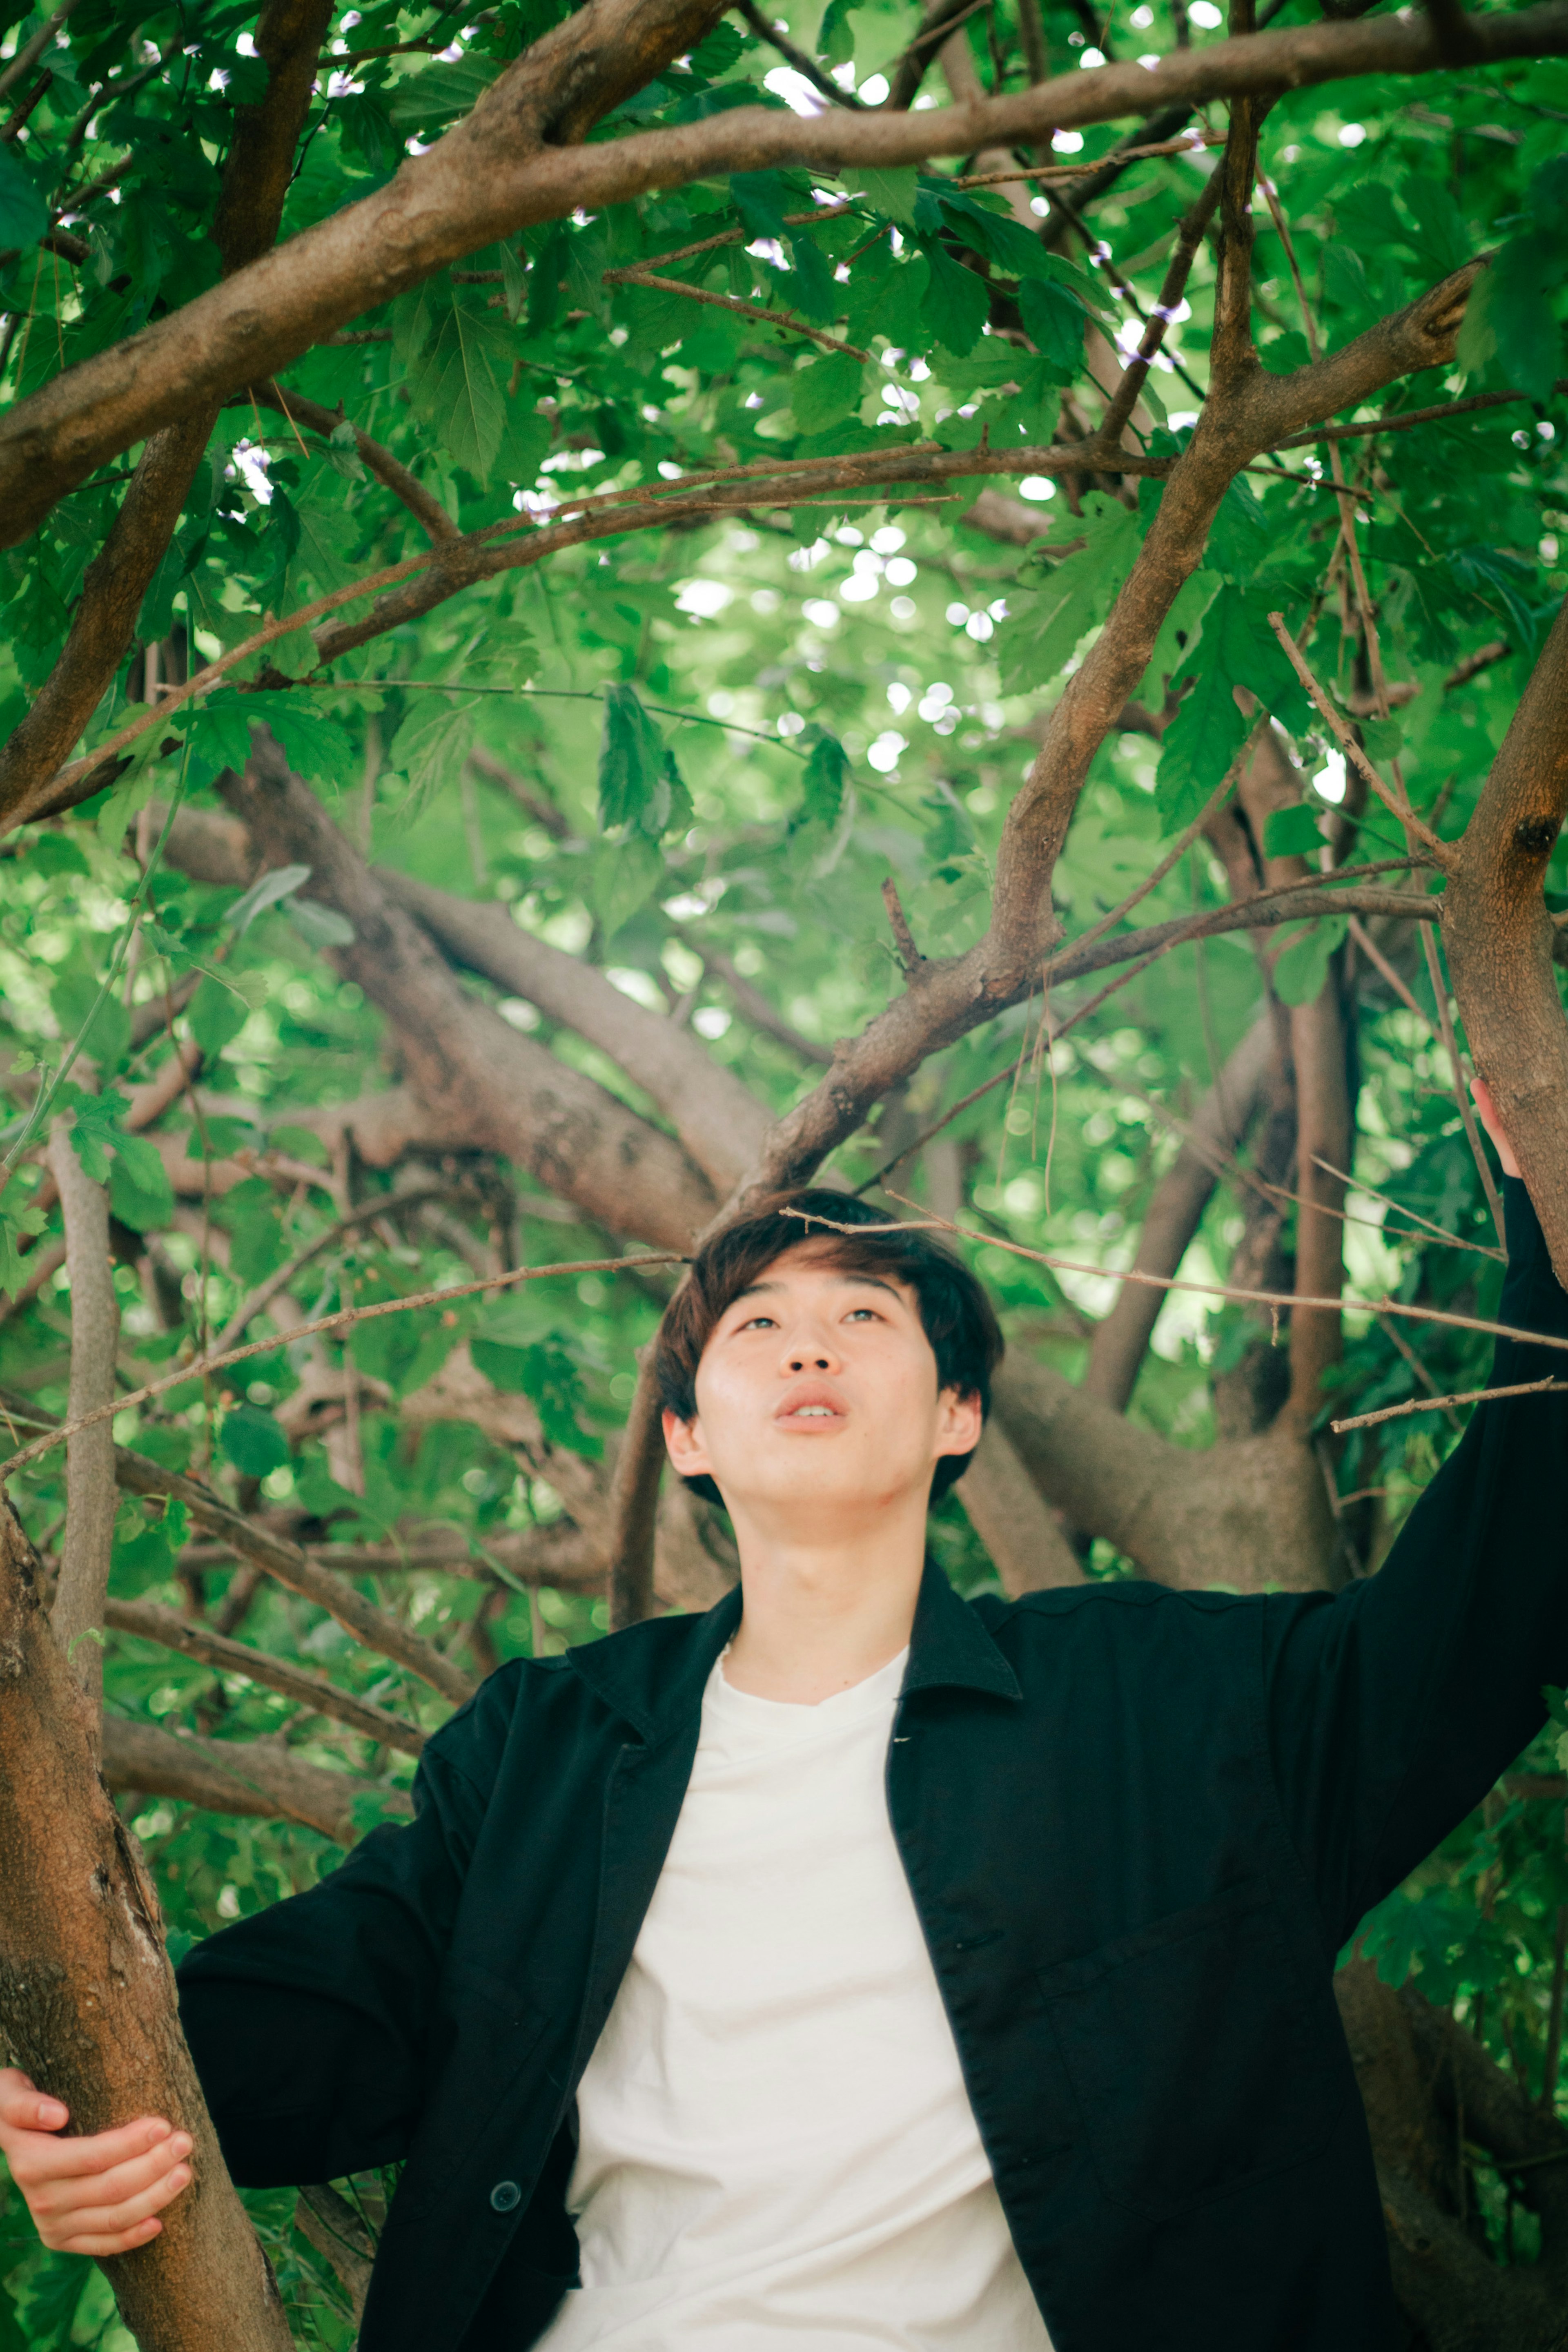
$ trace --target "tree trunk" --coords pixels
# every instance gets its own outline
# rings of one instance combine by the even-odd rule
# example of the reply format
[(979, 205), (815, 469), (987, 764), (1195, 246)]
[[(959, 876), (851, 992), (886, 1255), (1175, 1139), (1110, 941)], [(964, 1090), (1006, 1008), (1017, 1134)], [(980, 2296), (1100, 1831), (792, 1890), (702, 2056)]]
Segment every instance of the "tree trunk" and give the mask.
[(290, 2334), (270, 2270), (227, 2175), (182, 2032), (155, 1894), (92, 1762), (90, 1712), (42, 1614), (37, 1558), (9, 1505), (0, 1503), (0, 2030), (14, 2057), (41, 2088), (67, 2102), (76, 2133), (91, 2134), (158, 2112), (193, 2137), (193, 2186), (167, 2210), (162, 2233), (146, 2246), (104, 2263), (124, 2320), (145, 2352), (292, 2352)]

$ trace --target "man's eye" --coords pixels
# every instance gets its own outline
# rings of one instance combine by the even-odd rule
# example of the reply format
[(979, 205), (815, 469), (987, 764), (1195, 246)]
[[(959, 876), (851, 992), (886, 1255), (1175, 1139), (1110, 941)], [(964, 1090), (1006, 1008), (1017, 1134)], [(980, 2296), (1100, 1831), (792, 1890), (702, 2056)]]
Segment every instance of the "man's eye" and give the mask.
[(747, 1318), (737, 1328), (743, 1331), (757, 1328), (776, 1328), (774, 1318), (764, 1314), (759, 1314)]
[(865, 1307), (855, 1310), (851, 1310), (846, 1319), (852, 1320), (863, 1319), (870, 1320), (878, 1319), (875, 1311)]

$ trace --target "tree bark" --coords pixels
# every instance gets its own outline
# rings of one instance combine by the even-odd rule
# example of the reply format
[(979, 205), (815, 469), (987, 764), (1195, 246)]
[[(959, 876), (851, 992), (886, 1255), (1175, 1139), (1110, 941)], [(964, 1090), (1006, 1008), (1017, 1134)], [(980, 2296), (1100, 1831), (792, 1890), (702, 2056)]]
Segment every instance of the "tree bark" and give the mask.
[(1442, 902), (1444, 937), (1457, 1001), (1478, 1070), (1487, 1081), (1542, 1223), (1558, 1278), (1568, 1286), (1568, 1036), (1552, 959), (1555, 932), (1542, 893), (1544, 872), (1568, 808), (1568, 611), (1562, 607), (1516, 711), (1466, 833)]
[(181, 2031), (155, 1894), (93, 1765), (90, 1714), (39, 1606), (37, 1560), (9, 1505), (0, 1501), (0, 2028), (18, 2065), (70, 2107), (72, 2131), (91, 2134), (158, 2112), (193, 2137), (193, 2186), (166, 2212), (162, 2231), (149, 2245), (104, 2263), (123, 2317), (145, 2352), (292, 2352), (291, 2338), (271, 2273), (226, 2172)]
[(108, 1790), (167, 1797), (219, 1813), (245, 1817), (291, 1819), (316, 1829), (340, 1845), (350, 1846), (362, 1832), (353, 1815), (356, 1799), (373, 1794), (383, 1812), (408, 1814), (413, 1807), (406, 1793), (364, 1778), (313, 1765), (272, 1740), (235, 1741), (176, 1737), (151, 1724), (112, 1716), (106, 1720), (103, 1780)]
[(1320, 1590), (1324, 1584), (1335, 1532), (1320, 1468), (1310, 1448), (1283, 1423), (1261, 1435), (1196, 1453), (1138, 1427), (1046, 1366), (1018, 1353), (1003, 1362), (994, 1387), (996, 1416), (1040, 1491), (1076, 1527), (1109, 1540), (1147, 1577), (1180, 1588)]
[(1082, 1565), (998, 1423), (993, 1418), (988, 1424), (976, 1453), (954, 1490), (990, 1557), (1006, 1594), (1010, 1600), (1029, 1591), (1086, 1582)]
[[(99, 1642), (117, 1507), (112, 1423), (108, 1419), (68, 1440), (66, 1473), (67, 1515), (60, 1569), (52, 1613), (55, 1634), (97, 1721), (101, 1716), (103, 1679)], [(56, 1120), (49, 1145), (49, 1166), (60, 1196), (71, 1297), (71, 1343), (68, 1415), (74, 1421), (107, 1405), (113, 1398), (120, 1317), (109, 1246), (109, 1209), (104, 1189), (88, 1177), (74, 1149), (69, 1122)]]
[(392, 898), (415, 916), (453, 962), (481, 973), (511, 994), (523, 998), (610, 1055), (672, 1123), (685, 1150), (718, 1192), (727, 1192), (739, 1181), (760, 1148), (770, 1119), (767, 1108), (687, 1031), (634, 1002), (591, 965), (521, 929), (505, 905), (475, 903), (400, 873), (378, 867), (374, 878)]
[(331, 961), (375, 1003), (393, 1024), (413, 1087), (459, 1148), (491, 1150), (520, 1164), (607, 1228), (681, 1250), (713, 1214), (716, 1195), (677, 1144), (463, 989), (422, 928), (383, 889), (312, 793), (290, 771), (273, 740), (260, 730), (242, 778), (226, 770), (218, 785), (269, 865), (306, 863), (312, 874), (302, 892), (344, 913), (355, 930), (353, 944), (331, 951)]

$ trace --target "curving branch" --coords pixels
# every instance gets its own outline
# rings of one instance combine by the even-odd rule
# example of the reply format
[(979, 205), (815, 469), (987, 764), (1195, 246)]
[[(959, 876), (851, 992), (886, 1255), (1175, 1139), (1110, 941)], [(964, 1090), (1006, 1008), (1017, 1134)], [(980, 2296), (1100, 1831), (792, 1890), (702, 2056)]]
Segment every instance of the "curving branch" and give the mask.
[[(87, 570), (66, 645), (26, 715), (0, 749), (0, 808), (51, 775), (86, 727), (126, 652), (146, 590), (167, 551), (211, 434), (219, 403), (209, 395), (150, 435), (107, 539)], [(214, 230), (223, 277), (228, 279), (273, 247), (330, 15), (332, 0), (267, 0), (256, 26), (256, 54), (269, 68), (267, 91), (259, 103), (237, 108)]]
[[(352, 427), (356, 452), (366, 467), (411, 512), (433, 541), (459, 537), (458, 529), (434, 496), (389, 450), (357, 425)], [(328, 439), (346, 420), (341, 415), (269, 379), (246, 387), (238, 400), (273, 409), (292, 423)]]
[(769, 1114), (744, 1084), (706, 1052), (697, 1037), (632, 999), (580, 958), (553, 947), (520, 927), (505, 904), (478, 904), (391, 869), (377, 868), (374, 878), (392, 898), (415, 916), (452, 962), (482, 974), (507, 993), (526, 1000), (610, 1055), (670, 1120), (687, 1153), (719, 1193), (740, 1180), (760, 1146)]
[(227, 771), (218, 786), (269, 866), (302, 863), (312, 870), (303, 893), (332, 906), (354, 926), (353, 943), (329, 951), (335, 963), (385, 1014), (397, 1034), (409, 1082), (449, 1138), (516, 1161), (608, 1229), (653, 1238), (679, 1250), (712, 1214), (717, 1196), (679, 1145), (463, 989), (420, 925), (385, 890), (308, 788), (292, 774), (272, 739), (260, 730), (243, 777)]
[(372, 1794), (386, 1815), (409, 1815), (413, 1805), (405, 1792), (361, 1777), (317, 1766), (268, 1741), (226, 1741), (190, 1735), (182, 1738), (148, 1723), (111, 1715), (106, 1719), (103, 1780), (107, 1790), (172, 1798), (211, 1811), (242, 1816), (290, 1819), (316, 1829), (340, 1845), (350, 1847), (362, 1832), (355, 1818), (356, 1800)]
[[(1056, 128), (1148, 114), (1168, 104), (1272, 92), (1366, 73), (1426, 74), (1444, 62), (1431, 25), (1414, 14), (1309, 25), (1173, 52), (1153, 68), (1123, 62), (1066, 74), (1019, 93), (954, 109), (807, 118), (746, 108), (691, 123), (590, 145), (576, 144), (602, 115), (699, 37), (718, 13), (710, 0), (592, 0), (510, 64), (470, 116), (373, 194), (339, 212), (135, 337), (70, 369), (15, 407), (0, 429), (0, 509), (5, 544), (26, 538), (62, 492), (165, 422), (281, 370), (318, 341), (461, 257), (529, 225), (700, 179), (797, 163), (836, 171), (902, 165), (991, 146), (1037, 145)], [(1486, 63), (1568, 51), (1568, 0), (1544, 0), (1544, 5), (1474, 20)]]

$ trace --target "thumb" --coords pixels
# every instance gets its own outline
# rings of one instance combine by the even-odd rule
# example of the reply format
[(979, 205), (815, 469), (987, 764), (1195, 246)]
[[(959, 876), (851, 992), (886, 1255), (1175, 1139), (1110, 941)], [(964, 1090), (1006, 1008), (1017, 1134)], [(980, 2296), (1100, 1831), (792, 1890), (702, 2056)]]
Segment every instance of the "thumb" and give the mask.
[(69, 2121), (69, 2108), (50, 2095), (39, 2093), (26, 2074), (16, 2069), (0, 2070), (0, 2122), (18, 2128), (57, 2132)]

